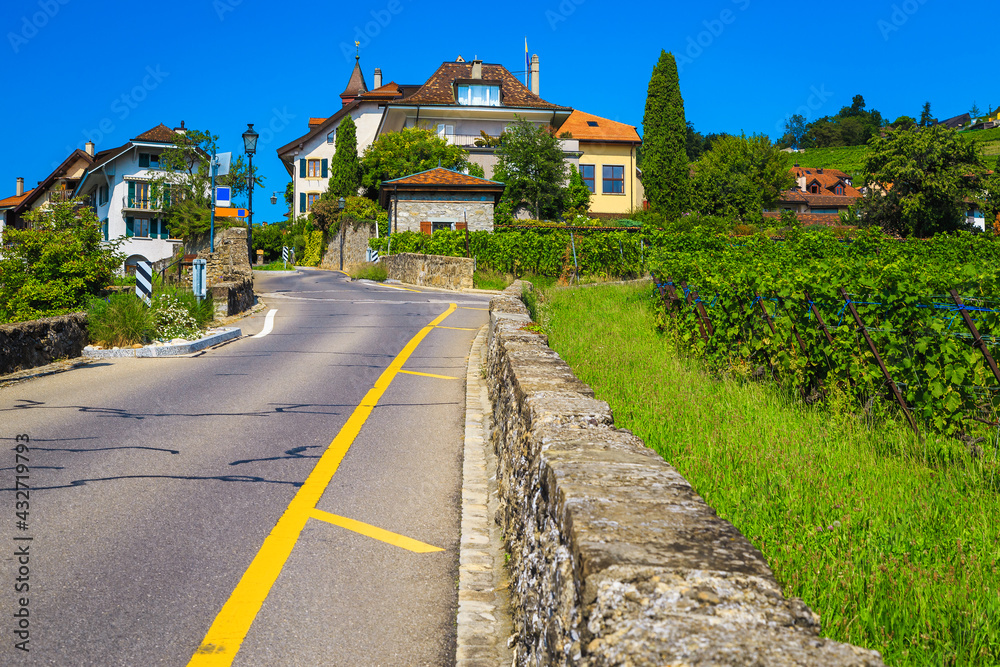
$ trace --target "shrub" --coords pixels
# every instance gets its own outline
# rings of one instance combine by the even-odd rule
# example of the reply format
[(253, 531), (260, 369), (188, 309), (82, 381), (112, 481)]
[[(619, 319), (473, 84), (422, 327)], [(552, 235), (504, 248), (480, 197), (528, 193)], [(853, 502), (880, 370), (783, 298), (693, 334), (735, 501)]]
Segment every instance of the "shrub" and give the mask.
[(382, 264), (378, 263), (365, 263), (356, 269), (350, 274), (353, 279), (364, 279), (382, 282), (386, 280), (388, 276), (386, 270)]
[(152, 309), (152, 315), (157, 337), (162, 339), (185, 338), (191, 338), (199, 336), (199, 328), (198, 323), (185, 306), (175, 294), (162, 293), (154, 297)]
[(121, 347), (144, 343), (152, 338), (155, 333), (155, 328), (151, 312), (142, 300), (133, 293), (127, 292), (111, 295), (105, 299), (93, 298), (88, 305), (88, 337), (91, 342), (107, 347)]
[(322, 255), (324, 233), (320, 230), (308, 232), (305, 242), (305, 250), (303, 258), (301, 262), (303, 266), (317, 266), (320, 262)]
[(157, 296), (171, 296), (177, 300), (194, 320), (199, 328), (205, 328), (215, 317), (213, 298), (210, 295), (199, 301), (193, 292), (174, 286), (170, 286), (157, 291)]

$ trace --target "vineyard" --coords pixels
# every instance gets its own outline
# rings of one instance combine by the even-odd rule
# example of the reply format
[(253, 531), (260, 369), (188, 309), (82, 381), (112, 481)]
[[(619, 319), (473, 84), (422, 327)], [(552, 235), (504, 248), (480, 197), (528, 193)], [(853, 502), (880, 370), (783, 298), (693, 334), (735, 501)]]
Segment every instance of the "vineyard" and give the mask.
[(996, 398), (1000, 380), (994, 361), (1000, 329), (1000, 303), (997, 298), (1000, 275), (1000, 243), (992, 237), (964, 234), (898, 242), (871, 230), (849, 244), (821, 231), (798, 234), (783, 242), (760, 236), (738, 240), (712, 235), (689, 235), (658, 244), (649, 261), (660, 288), (663, 327), (672, 329), (689, 348), (718, 369), (754, 377), (768, 376), (797, 389), (808, 402), (845, 395), (868, 412), (893, 406), (916, 432), (924, 428), (965, 437), (997, 422)]

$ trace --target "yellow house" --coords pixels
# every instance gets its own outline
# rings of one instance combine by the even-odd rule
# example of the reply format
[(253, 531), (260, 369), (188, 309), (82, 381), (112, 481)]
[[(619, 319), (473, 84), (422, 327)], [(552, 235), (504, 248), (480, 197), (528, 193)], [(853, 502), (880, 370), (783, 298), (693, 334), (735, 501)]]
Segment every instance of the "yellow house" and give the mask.
[(579, 168), (584, 181), (592, 192), (590, 213), (598, 217), (623, 217), (632, 210), (643, 207), (644, 189), (638, 177), (637, 162), (637, 151), (641, 144), (641, 140), (634, 126), (599, 117), (575, 109), (558, 130), (558, 134), (569, 132), (574, 140), (579, 140)]

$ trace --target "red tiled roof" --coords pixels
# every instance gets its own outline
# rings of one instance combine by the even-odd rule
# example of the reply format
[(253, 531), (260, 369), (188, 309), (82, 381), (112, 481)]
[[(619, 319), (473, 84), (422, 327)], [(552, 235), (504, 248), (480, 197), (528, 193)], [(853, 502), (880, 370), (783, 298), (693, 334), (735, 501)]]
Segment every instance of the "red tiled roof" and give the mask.
[(796, 167), (793, 166), (790, 170), (794, 178), (799, 178), (803, 176), (810, 177), (818, 174), (827, 175), (831, 175), (844, 180), (849, 180), (850, 176), (841, 170), (828, 168)]
[[(473, 62), (444, 62), (419, 90), (404, 101), (408, 104), (422, 104), (453, 105), (457, 103), (455, 88), (455, 81), (472, 82)], [(502, 105), (506, 107), (517, 107), (551, 109), (565, 108), (548, 102), (536, 95), (500, 64), (482, 64), (482, 83), (500, 84)]]
[(504, 184), (490, 180), (473, 176), (441, 167), (437, 167), (426, 171), (388, 181), (383, 181), (383, 186), (390, 184), (394, 186), (426, 185), (471, 187), (490, 187), (504, 189)]
[(143, 133), (132, 139), (132, 141), (140, 141), (164, 143), (173, 143), (177, 135), (172, 129), (161, 123), (157, 126)]
[[(843, 224), (838, 213), (797, 213), (796, 217), (799, 222), (804, 225), (820, 224), (828, 226), (838, 226)], [(780, 218), (780, 212), (772, 211), (762, 213), (765, 218), (769, 218), (776, 219)]]
[(310, 117), (308, 121), (308, 125), (310, 129), (320, 125), (328, 119), (326, 118), (318, 118)]
[(583, 141), (608, 142), (625, 142), (640, 143), (641, 141), (635, 127), (630, 125), (592, 115), (575, 109), (556, 133), (570, 132), (572, 138)]
[(25, 192), (21, 196), (14, 195), (0, 200), (0, 208), (5, 208), (17, 206), (30, 196), (34, 191), (34, 189)]
[(394, 99), (403, 95), (402, 91), (399, 85), (394, 82), (390, 82), (380, 87), (365, 93), (361, 96), (367, 99), (371, 98), (384, 99)]

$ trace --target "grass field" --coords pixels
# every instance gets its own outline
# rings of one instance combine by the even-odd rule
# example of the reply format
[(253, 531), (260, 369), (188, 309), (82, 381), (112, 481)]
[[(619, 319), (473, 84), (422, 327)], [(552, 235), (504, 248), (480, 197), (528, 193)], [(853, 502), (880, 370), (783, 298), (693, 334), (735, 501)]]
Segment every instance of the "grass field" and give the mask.
[[(932, 436), (919, 444), (902, 424), (868, 423), (855, 417), (851, 405), (835, 409), (804, 406), (770, 385), (712, 378), (673, 348), (669, 339), (655, 330), (650, 308), (651, 288), (611, 286), (547, 291), (540, 315), (553, 347), (614, 411), (617, 425), (632, 430), (675, 466), (722, 516), (735, 524), (764, 554), (787, 594), (802, 597), (822, 618), (824, 636), (880, 650), (889, 665), (1000, 665), (1000, 577), (998, 573), (1000, 510), (996, 492), (999, 482), (984, 462), (967, 457), (947, 467), (930, 464), (927, 454), (942, 444)], [(986, 460), (997, 443), (984, 443)]]

